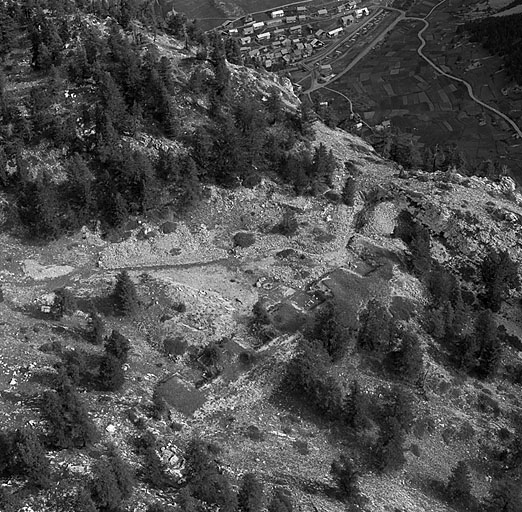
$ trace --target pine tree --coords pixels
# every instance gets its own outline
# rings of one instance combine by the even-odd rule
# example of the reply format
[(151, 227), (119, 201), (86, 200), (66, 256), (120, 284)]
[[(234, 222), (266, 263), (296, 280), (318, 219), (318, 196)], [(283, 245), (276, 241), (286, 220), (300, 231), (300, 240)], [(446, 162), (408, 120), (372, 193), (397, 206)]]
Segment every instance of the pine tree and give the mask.
[(413, 237), (409, 246), (412, 256), (413, 268), (417, 275), (422, 276), (426, 275), (431, 270), (431, 237), (428, 228), (417, 222), (415, 222), (414, 227)]
[(350, 207), (354, 206), (355, 197), (356, 189), (356, 183), (354, 178), (348, 176), (344, 185), (342, 193), (342, 200), (344, 204)]
[(381, 350), (389, 345), (391, 333), (391, 316), (386, 307), (375, 299), (371, 299), (361, 313), (359, 319), (360, 327), (358, 335), (358, 344), (362, 349), (372, 351), (377, 350)]
[(335, 360), (339, 358), (345, 345), (345, 335), (339, 321), (339, 314), (336, 310), (335, 306), (331, 300), (317, 313), (312, 332), (313, 338), (319, 340), (323, 345), (330, 357)]
[(88, 320), (87, 339), (92, 343), (96, 345), (100, 345), (103, 343), (104, 335), (105, 330), (103, 321), (101, 316), (95, 312), (91, 312)]
[(118, 359), (121, 363), (125, 363), (128, 358), (128, 354), (130, 347), (130, 341), (117, 330), (113, 330), (110, 337), (107, 340), (105, 344), (105, 350), (106, 354), (110, 355)]
[(177, 205), (179, 213), (184, 213), (198, 201), (202, 198), (202, 189), (197, 166), (194, 160), (190, 156), (185, 160), (185, 164), (181, 171), (177, 189)]
[(387, 418), (381, 428), (374, 450), (377, 460), (377, 465), (380, 470), (385, 472), (394, 471), (400, 469), (406, 461), (404, 454), (404, 434), (398, 419), (394, 415)]
[(70, 315), (74, 313), (78, 309), (77, 302), (74, 296), (71, 291), (65, 288), (60, 288), (54, 291), (55, 298), (51, 307), (51, 313), (55, 319), (61, 319), (65, 315)]
[(268, 506), (268, 512), (293, 512), (293, 503), (291, 495), (284, 489), (280, 488), (275, 488), (271, 499)]
[(121, 315), (130, 316), (136, 313), (138, 309), (138, 298), (136, 288), (127, 271), (124, 270), (116, 276), (116, 282), (112, 297), (116, 311)]
[(359, 472), (355, 467), (354, 462), (346, 454), (341, 454), (339, 458), (332, 461), (330, 472), (337, 486), (342, 498), (350, 500), (352, 502), (357, 502), (361, 496), (359, 486)]
[(446, 487), (446, 491), (451, 500), (455, 503), (465, 505), (471, 503), (471, 493), (472, 489), (471, 484), (471, 476), (467, 465), (464, 461), (460, 461), (452, 470), (448, 483)]
[(19, 500), (15, 497), (14, 493), (10, 492), (7, 488), (1, 486), (0, 491), (0, 509), (4, 512), (17, 512), (20, 508), (20, 504)]
[(486, 307), (488, 307), (494, 312), (499, 312), (502, 301), (510, 289), (517, 289), (521, 286), (518, 274), (518, 268), (509, 255), (507, 251), (498, 252), (493, 250), (484, 258), (481, 269), (482, 276), (485, 286), (485, 292), (483, 300)]
[(243, 475), (238, 493), (238, 508), (240, 512), (261, 512), (263, 505), (263, 500), (264, 496), (262, 483), (258, 479), (254, 473), (247, 473)]
[(62, 381), (55, 391), (47, 392), (44, 397), (44, 412), (50, 424), (52, 437), (54, 445), (60, 449), (69, 448), (82, 448), (90, 444), (96, 440), (98, 435), (94, 424), (90, 418), (86, 408), (67, 377), (63, 376)]
[(269, 314), (263, 301), (259, 300), (253, 305), (252, 311), (253, 315), (253, 325), (267, 325), (271, 323)]
[(133, 475), (129, 466), (122, 461), (121, 455), (114, 446), (110, 446), (107, 457), (119, 489), (124, 500), (131, 496), (135, 483)]
[(118, 485), (118, 481), (110, 463), (106, 458), (96, 461), (93, 470), (93, 479), (91, 492), (93, 500), (97, 506), (98, 510), (111, 512), (120, 510), (120, 506), (123, 500), (123, 495)]
[(122, 367), (122, 362), (111, 354), (106, 354), (101, 361), (99, 371), (99, 380), (101, 388), (107, 391), (117, 391), (122, 388), (125, 378), (125, 373)]
[(39, 440), (35, 431), (29, 428), (25, 428), (16, 430), (13, 440), (13, 446), (12, 451), (14, 459), (11, 463), (13, 468), (16, 473), (26, 476), (33, 485), (44, 488), (49, 486), (50, 482), (50, 465), (43, 447)]
[(350, 428), (357, 432), (363, 430), (368, 424), (368, 408), (367, 399), (361, 390), (357, 380), (353, 380), (350, 385), (349, 393), (345, 396), (342, 407), (343, 411), (343, 419)]
[(488, 512), (520, 512), (520, 504), (522, 501), (522, 495), (520, 486), (517, 482), (506, 477), (494, 480), (492, 484), (488, 495), (485, 501), (485, 510)]
[(393, 353), (393, 371), (404, 380), (416, 383), (423, 373), (423, 354), (418, 337), (408, 332), (404, 332), (401, 337), (401, 345), (398, 351)]
[(477, 340), (479, 348), (477, 356), (477, 370), (480, 376), (485, 377), (492, 377), (496, 372), (500, 362), (502, 348), (498, 333), (497, 326), (492, 313), (490, 310), (485, 310), (478, 316), (474, 334)]

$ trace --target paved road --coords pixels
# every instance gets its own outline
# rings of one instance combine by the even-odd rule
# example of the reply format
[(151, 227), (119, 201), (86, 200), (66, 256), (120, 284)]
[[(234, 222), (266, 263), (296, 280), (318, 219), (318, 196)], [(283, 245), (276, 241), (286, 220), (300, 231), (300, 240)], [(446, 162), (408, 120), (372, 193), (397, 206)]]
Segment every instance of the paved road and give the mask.
[[(383, 6), (384, 9), (400, 13), (399, 17), (391, 24), (375, 39), (371, 42), (347, 65), (345, 69), (328, 82), (324, 84), (318, 84), (313, 80), (310, 88), (303, 92), (308, 95), (315, 90), (322, 88), (328, 88), (327, 86), (348, 72), (369, 53), (374, 46), (384, 38), (386, 34), (392, 30), (398, 23), (404, 20), (419, 21), (423, 23), (424, 27), (420, 29), (417, 35), (421, 43), (417, 50), (418, 55), (440, 74), (465, 86), (470, 97), (473, 101), (489, 111), (505, 120), (513, 129), (519, 138), (522, 138), (522, 130), (512, 119), (502, 112), (484, 102), (475, 96), (471, 84), (465, 80), (444, 71), (439, 66), (422, 52), (427, 43), (422, 34), (428, 29), (430, 25), (427, 19), (437, 8), (448, 0), (440, 0), (423, 18), (407, 16), (404, 10)], [(348, 98), (341, 94), (343, 97)]]
[[(471, 84), (465, 80), (448, 73), (444, 71), (428, 57), (423, 52), (423, 50), (426, 45), (426, 41), (423, 36), (423, 34), (429, 27), (429, 23), (426, 19), (409, 17), (405, 18), (406, 19), (418, 20), (424, 23), (424, 27), (419, 31), (417, 35), (421, 43), (417, 50), (418, 55), (422, 58), (441, 75), (463, 84), (465, 86), (470, 97), (474, 102), (505, 120), (513, 129), (520, 139), (522, 136), (522, 131), (518, 125), (510, 118), (502, 112), (484, 102), (475, 96)], [(426, 17), (427, 17), (440, 5), (447, 0), (441, 0), (430, 12)]]

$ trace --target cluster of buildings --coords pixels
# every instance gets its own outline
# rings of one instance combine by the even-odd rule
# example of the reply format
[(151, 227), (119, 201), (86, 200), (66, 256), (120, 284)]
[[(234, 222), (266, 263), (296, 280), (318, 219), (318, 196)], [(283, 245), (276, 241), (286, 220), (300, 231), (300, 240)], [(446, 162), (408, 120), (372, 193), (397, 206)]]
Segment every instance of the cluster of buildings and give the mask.
[[(275, 65), (287, 66), (311, 55), (316, 48), (324, 45), (322, 39), (339, 37), (343, 32), (345, 27), (365, 15), (369, 15), (368, 8), (357, 8), (357, 0), (348, 0), (347, 2), (329, 9), (323, 8), (313, 11), (306, 6), (302, 5), (284, 9), (278, 9), (269, 13), (269, 19), (264, 21), (256, 21), (250, 17), (246, 17), (244, 26), (228, 28), (225, 33), (230, 36), (239, 38), (241, 53), (267, 68), (271, 68)], [(339, 17), (340, 26), (328, 31), (319, 29), (313, 34), (311, 25), (305, 23), (315, 19), (328, 16)]]

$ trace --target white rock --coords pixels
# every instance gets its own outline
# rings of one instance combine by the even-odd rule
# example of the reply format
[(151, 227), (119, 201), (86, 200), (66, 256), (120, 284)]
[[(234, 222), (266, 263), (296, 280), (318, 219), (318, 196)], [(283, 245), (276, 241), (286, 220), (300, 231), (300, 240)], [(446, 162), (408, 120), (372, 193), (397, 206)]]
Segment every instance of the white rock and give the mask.
[(107, 432), (112, 434), (115, 433), (116, 429), (116, 426), (112, 424), (109, 424), (106, 428), (106, 430)]

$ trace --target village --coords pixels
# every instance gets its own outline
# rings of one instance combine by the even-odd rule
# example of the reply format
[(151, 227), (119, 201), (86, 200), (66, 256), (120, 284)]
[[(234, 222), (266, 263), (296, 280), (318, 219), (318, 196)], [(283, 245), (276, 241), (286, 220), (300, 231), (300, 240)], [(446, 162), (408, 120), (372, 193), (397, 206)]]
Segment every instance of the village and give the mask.
[(373, 4), (354, 0), (342, 3), (335, 2), (320, 6), (308, 5), (294, 5), (254, 15), (249, 15), (234, 22), (225, 23), (223, 27), (223, 35), (238, 39), (242, 56), (246, 63), (261, 66), (272, 71), (287, 69), (316, 54), (321, 50), (326, 53), (327, 48), (344, 36), (349, 36), (361, 20), (372, 12)]

